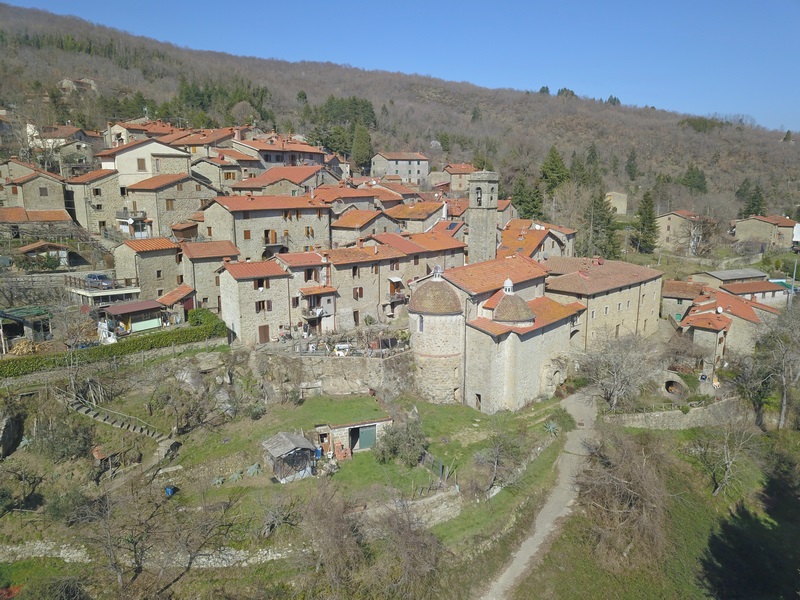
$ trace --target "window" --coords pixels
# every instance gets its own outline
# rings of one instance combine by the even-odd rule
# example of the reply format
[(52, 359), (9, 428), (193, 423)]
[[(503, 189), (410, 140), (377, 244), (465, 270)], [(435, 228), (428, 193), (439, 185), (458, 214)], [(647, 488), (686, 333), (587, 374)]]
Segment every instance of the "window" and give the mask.
[(415, 266), (419, 265), (419, 255), (414, 255), (413, 259), (413, 263)]
[(157, 291), (156, 296), (160, 297), (164, 295), (164, 290), (162, 289), (158, 289), (157, 288), (156, 293)]
[(178, 264), (182, 263), (183, 257), (183, 255), (181, 251), (180, 251), (176, 253), (176, 258), (175, 256), (176, 262)]
[(235, 178), (235, 172), (225, 172), (224, 175), (224, 180), (234, 180)]
[(18, 188), (17, 186), (13, 186), (12, 185), (11, 190), (12, 195), (17, 195), (18, 193)]
[(101, 210), (103, 209), (103, 205), (101, 204), (95, 204), (94, 207), (95, 210)]
[(253, 281), (253, 288), (256, 290), (265, 289), (269, 289), (270, 285), (269, 279), (264, 278), (260, 278)]
[(272, 311), (273, 307), (272, 304), (272, 300), (267, 300), (266, 303), (266, 310), (268, 311)]
[(221, 276), (217, 275), (215, 277), (215, 286), (219, 287), (220, 283), (220, 277)]
[(626, 308), (630, 308), (630, 300), (627, 300), (627, 303)]
[(201, 191), (201, 184), (195, 184), (195, 191)]
[(173, 199), (167, 199), (165, 200), (166, 210), (169, 211), (174, 211), (175, 207), (174, 206), (175, 200)]
[(399, 270), (399, 260), (395, 259), (394, 259), (390, 261), (390, 271), (394, 271)]
[(670, 241), (670, 237), (668, 236), (666, 236), (665, 241), (668, 242)]
[(243, 239), (248, 240), (252, 239), (251, 238), (251, 230), (247, 229), (243, 231)]
[(605, 306), (604, 309), (604, 315), (608, 315), (609, 313), (609, 306)]
[(372, 263), (370, 268), (372, 274), (378, 274), (379, 272), (379, 263)]
[(423, 332), (424, 330), (424, 317), (423, 315), (419, 315), (418, 330), (419, 332)]
[(48, 195), (48, 188), (46, 187), (39, 187), (39, 196), (42, 197), (47, 197)]
[(286, 220), (291, 220), (291, 211), (283, 211), (283, 219)]
[(207, 236), (210, 237), (212, 236), (212, 228), (213, 227), (209, 226), (207, 228)]
[(137, 170), (141, 172), (142, 171), (146, 171), (146, 161), (144, 158), (141, 158), (137, 159)]
[(183, 284), (184, 280), (184, 276), (182, 275), (178, 275), (176, 278), (177, 284), (179, 285)]
[(322, 219), (324, 211), (322, 209), (318, 209), (317, 212), (317, 217), (318, 219)]
[(679, 306), (683, 304), (683, 299), (678, 299), (677, 301), (677, 305), (679, 305)]
[(283, 232), (283, 236), (287, 241), (289, 237), (289, 230), (284, 230)]
[(293, 297), (291, 301), (291, 307), (295, 309), (298, 308), (299, 308), (299, 304), (300, 298), (298, 297)]
[(162, 277), (162, 270), (156, 270), (156, 277), (157, 279), (161, 279)]
[(618, 312), (622, 310), (622, 304), (620, 301), (618, 304)]
[(197, 148), (196, 146), (192, 146), (191, 148), (191, 152), (192, 154), (196, 154), (197, 152)]
[(592, 310), (591, 313), (591, 319), (594, 319), (595, 317), (595, 310)]
[(305, 229), (305, 233), (306, 237), (314, 238), (314, 231), (312, 227), (306, 226)]
[(266, 306), (266, 301), (262, 300), (260, 301), (256, 301), (255, 304), (255, 311), (256, 313), (260, 313), (265, 310)]
[(156, 158), (154, 162), (154, 171), (156, 172), (160, 172), (160, 159)]
[(360, 277), (360, 270), (358, 266), (353, 266), (352, 269), (352, 277), (355, 279)]
[(363, 298), (363, 287), (357, 287), (353, 288), (353, 299), (356, 300)]
[(120, 187), (120, 196), (126, 196), (127, 194), (127, 188), (125, 187)]
[(178, 183), (176, 187), (177, 191), (183, 191), (183, 185), (182, 183)]
[(668, 233), (671, 229), (671, 226), (669, 225), (667, 225), (666, 230)]
[(304, 277), (304, 281), (306, 282), (311, 281), (315, 279), (314, 274), (315, 270), (311, 268), (307, 268), (309, 269), (305, 269)]
[(101, 188), (93, 188), (92, 190), (92, 194), (94, 197), (98, 197), (102, 195), (102, 191)]
[(358, 310), (354, 310), (353, 312), (353, 316), (354, 326), (358, 327), (360, 324), (360, 315)]
[(106, 221), (98, 221), (98, 228), (101, 230), (106, 228)]
[(295, 218), (299, 220), (301, 217), (301, 212), (299, 210), (295, 210)]

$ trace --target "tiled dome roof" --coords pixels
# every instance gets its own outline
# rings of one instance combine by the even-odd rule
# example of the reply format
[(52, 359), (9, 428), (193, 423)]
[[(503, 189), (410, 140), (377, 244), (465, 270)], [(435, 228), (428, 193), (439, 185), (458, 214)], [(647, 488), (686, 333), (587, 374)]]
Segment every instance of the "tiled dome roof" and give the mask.
[(426, 315), (457, 315), (462, 313), (461, 303), (456, 293), (446, 281), (434, 278), (418, 287), (411, 296), (408, 306), (408, 312)]
[(534, 320), (534, 315), (531, 309), (525, 301), (519, 296), (515, 294), (505, 294), (499, 301), (493, 312), (493, 320), (497, 322), (512, 323), (530, 322)]

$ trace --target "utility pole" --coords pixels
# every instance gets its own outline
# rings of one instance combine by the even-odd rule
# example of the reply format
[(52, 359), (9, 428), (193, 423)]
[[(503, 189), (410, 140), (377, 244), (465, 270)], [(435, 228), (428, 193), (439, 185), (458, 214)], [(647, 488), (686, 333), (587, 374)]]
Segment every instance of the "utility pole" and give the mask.
[(796, 258), (794, 263), (794, 267), (792, 281), (792, 285), (788, 300), (789, 308), (792, 308), (793, 302), (793, 298), (795, 294), (796, 278), (798, 259)]

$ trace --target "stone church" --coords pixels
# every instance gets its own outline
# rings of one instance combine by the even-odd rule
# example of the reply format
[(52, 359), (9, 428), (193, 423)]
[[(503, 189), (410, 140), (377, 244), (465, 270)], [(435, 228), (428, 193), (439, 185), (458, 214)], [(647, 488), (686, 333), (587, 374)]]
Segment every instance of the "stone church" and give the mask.
[[(504, 410), (518, 410), (534, 400), (550, 396), (565, 377), (571, 335), (578, 329), (585, 306), (578, 302), (562, 304), (544, 296), (547, 270), (530, 258), (517, 255), (496, 259), (496, 225), (488, 210), (496, 210), (497, 179), (495, 173), (479, 172), (472, 175), (470, 185), (470, 210), (476, 209), (476, 216), (470, 215), (470, 264), (446, 270), (435, 269), (433, 274), (414, 289), (408, 307), (411, 341), (415, 362), (415, 380), (418, 391), (431, 402), (465, 404), (489, 414)], [(475, 258), (489, 256), (478, 263)]]

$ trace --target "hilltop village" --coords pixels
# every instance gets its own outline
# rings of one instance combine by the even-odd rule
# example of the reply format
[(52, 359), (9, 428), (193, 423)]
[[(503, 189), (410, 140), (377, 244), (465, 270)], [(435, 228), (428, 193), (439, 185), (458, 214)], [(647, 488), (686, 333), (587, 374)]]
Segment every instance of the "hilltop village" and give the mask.
[[(61, 237), (99, 240), (114, 258), (104, 273), (71, 271), (63, 283), (71, 300), (97, 312), (106, 325), (100, 335), (106, 343), (129, 334), (182, 323), (192, 308), (208, 308), (224, 321), (232, 346), (256, 349), (278, 341), (301, 339), (298, 351), (316, 351), (316, 337), (407, 320), (415, 366), (413, 388), (432, 402), (464, 404), (486, 413), (519, 409), (537, 398), (549, 397), (562, 384), (581, 353), (590, 352), (611, 337), (654, 335), (661, 317), (711, 351), (707, 361), (712, 368), (732, 349), (747, 348), (762, 317), (785, 305), (788, 291), (754, 268), (698, 274), (691, 282), (663, 281), (660, 270), (596, 256), (576, 257), (576, 230), (543, 221), (520, 219), (513, 198), (500, 198), (499, 174), (466, 164), (434, 165), (420, 152), (381, 152), (372, 157), (370, 174), (356, 177), (345, 159), (307, 143), (303, 136), (266, 133), (247, 126), (202, 130), (177, 128), (167, 122), (140, 120), (112, 123), (101, 133), (65, 125), (41, 131), (29, 127), (32, 144), (51, 157), (60, 174), (11, 157), (0, 164), (0, 233), (6, 240), (39, 240), (15, 249), (28, 257), (62, 256), (65, 265), (70, 261), (66, 247), (53, 242)], [(703, 216), (676, 209), (657, 218), (660, 248), (689, 253), (701, 243)], [(774, 247), (790, 246), (795, 222), (785, 217), (752, 217), (739, 221), (736, 235)], [(624, 214), (627, 196), (610, 192), (605, 201)]]

